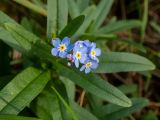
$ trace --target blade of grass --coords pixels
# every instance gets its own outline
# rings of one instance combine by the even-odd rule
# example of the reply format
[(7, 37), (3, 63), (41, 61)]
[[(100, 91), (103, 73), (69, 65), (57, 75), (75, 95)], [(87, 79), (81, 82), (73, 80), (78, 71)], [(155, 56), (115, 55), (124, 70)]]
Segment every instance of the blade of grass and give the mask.
[(101, 0), (100, 4), (97, 6), (97, 9), (95, 13), (96, 19), (94, 26), (94, 30), (97, 30), (103, 22), (108, 14), (110, 9), (111, 9), (112, 3), (113, 5), (114, 0)]
[(160, 33), (160, 24), (159, 26), (156, 22), (152, 21), (151, 21), (150, 25), (151, 23), (151, 25), (155, 30), (156, 31), (159, 33)]
[(51, 87), (56, 94), (57, 96), (64, 105), (70, 114), (72, 116), (73, 120), (78, 120), (78, 119), (75, 114), (66, 102), (58, 92), (54, 86)]
[(144, 0), (144, 9), (142, 19), (141, 33), (141, 42), (145, 41), (144, 40), (145, 32), (148, 20), (148, 12), (149, 0)]
[(68, 19), (68, 4), (67, 0), (57, 0), (57, 19), (58, 29), (58, 33), (67, 25)]
[(58, 30), (57, 29), (57, 0), (47, 0), (47, 8), (48, 12), (47, 21), (47, 34), (48, 38), (50, 38), (51, 40), (52, 36), (52, 35), (56, 35)]
[(28, 8), (38, 13), (39, 13), (44, 16), (47, 16), (47, 11), (43, 8), (34, 4), (31, 2), (27, 0), (12, 0), (15, 2)]
[(80, 13), (78, 7), (78, 6), (75, 1), (76, 0), (68, 0), (69, 10), (70, 15), (72, 19), (73, 19), (79, 15)]

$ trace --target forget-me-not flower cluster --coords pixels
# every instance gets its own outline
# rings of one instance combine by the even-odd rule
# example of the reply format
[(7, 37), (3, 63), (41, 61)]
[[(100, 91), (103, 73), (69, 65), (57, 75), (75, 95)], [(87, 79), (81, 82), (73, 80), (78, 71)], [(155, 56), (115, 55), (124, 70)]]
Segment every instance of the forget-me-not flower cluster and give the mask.
[(89, 73), (91, 70), (92, 69), (96, 69), (98, 66), (99, 61), (98, 56), (102, 55), (101, 54), (101, 50), (98, 48), (96, 48), (96, 43), (92, 42), (91, 42), (88, 40), (80, 41), (80, 40), (74, 43), (75, 44), (70, 44), (70, 38), (66, 37), (61, 40), (58, 38), (52, 40), (52, 44), (54, 47), (51, 51), (52, 55), (61, 57), (62, 58), (66, 58), (78, 68), (81, 66), (80, 71), (85, 71), (85, 73)]

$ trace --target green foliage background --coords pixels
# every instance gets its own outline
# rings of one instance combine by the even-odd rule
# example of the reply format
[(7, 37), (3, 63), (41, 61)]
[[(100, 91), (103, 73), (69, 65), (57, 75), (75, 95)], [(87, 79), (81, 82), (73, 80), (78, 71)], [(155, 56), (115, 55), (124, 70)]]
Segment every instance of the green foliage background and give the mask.
[[(123, 80), (118, 74), (120, 72), (127, 72), (141, 75), (146, 80), (145, 85), (146, 89), (150, 82), (155, 65), (151, 62), (151, 58), (149, 54), (151, 50), (144, 46), (145, 35), (148, 19), (148, 9), (149, 1), (145, 0), (141, 2), (137, 0), (136, 4), (143, 5), (139, 10), (142, 17), (139, 19), (126, 19), (118, 20), (116, 17), (109, 14), (113, 6), (118, 1), (110, 0), (49, 0), (45, 1), (39, 0), (15, 0), (11, 1), (7, 0), (2, 0), (2, 5), (15, 7), (19, 11), (25, 11), (25, 13), (29, 12), (30, 16), (21, 15), (20, 21), (15, 20), (6, 13), (7, 10), (0, 11), (0, 90), (0, 120), (34, 120), (38, 119), (47, 120), (116, 120), (122, 119), (127, 120), (141, 119), (146, 120), (150, 118), (154, 120), (158, 119), (154, 112), (150, 108), (148, 111), (144, 109), (144, 114), (139, 117), (134, 113), (141, 110), (143, 108), (150, 105), (150, 100), (141, 95), (138, 95), (138, 86), (133, 82), (127, 82), (127, 80)], [(66, 36), (70, 37), (72, 43), (79, 39), (88, 39), (97, 43), (97, 45), (103, 50), (100, 60), (100, 66), (90, 74), (85, 74), (71, 67), (68, 67), (65, 60), (52, 56), (50, 52), (52, 47), (51, 44), (51, 39), (57, 37), (62, 38)], [(113, 74), (123, 82), (113, 85), (109, 81), (107, 75), (111, 75)], [(151, 25), (155, 31), (160, 32), (159, 27), (156, 23), (152, 21)], [(136, 42), (133, 36), (135, 30), (139, 36), (140, 42)], [(15, 50), (19, 56), (15, 58), (11, 57)], [(127, 37), (123, 37), (123, 32), (127, 32)], [(17, 69), (17, 65), (20, 65)]]

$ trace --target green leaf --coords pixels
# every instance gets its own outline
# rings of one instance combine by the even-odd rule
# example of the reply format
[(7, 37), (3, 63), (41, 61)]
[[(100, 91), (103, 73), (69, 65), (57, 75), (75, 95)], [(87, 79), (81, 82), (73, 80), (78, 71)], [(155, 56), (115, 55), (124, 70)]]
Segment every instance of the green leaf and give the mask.
[(14, 2), (18, 2), (17, 3), (26, 7), (32, 10), (33, 11), (34, 11), (44, 16), (47, 16), (47, 13), (45, 9), (44, 8), (34, 4), (32, 2), (24, 0), (14, 0)]
[(159, 120), (158, 116), (155, 114), (157, 113), (151, 110), (148, 111), (148, 112), (143, 115), (141, 119), (144, 120)]
[(114, 34), (97, 34), (99, 35), (84, 33), (86, 34), (83, 34), (79, 37), (82, 39), (89, 39), (93, 41), (97, 41), (97, 42), (102, 40), (109, 41), (114, 40), (118, 37)]
[(133, 105), (131, 107), (127, 108), (116, 106), (112, 104), (107, 105), (102, 108), (101, 107), (101, 111), (99, 108), (99, 115), (101, 115), (101, 120), (107, 120), (105, 119), (110, 120), (118, 120), (130, 115), (131, 114), (141, 109), (149, 104), (149, 101), (147, 99), (141, 98), (136, 98), (132, 99), (132, 101)]
[(7, 22), (15, 23), (16, 25), (16, 22), (4, 13), (1, 11), (0, 12), (0, 25), (1, 25)]
[(153, 28), (153, 29), (159, 33), (160, 33), (160, 25), (153, 21), (151, 21), (150, 24)]
[(131, 106), (131, 101), (121, 92), (113, 86), (107, 82), (100, 79), (98, 76), (90, 74), (84, 75), (84, 74), (77, 71), (70, 70), (70, 69), (66, 67), (59, 64), (57, 64), (57, 70), (60, 75), (69, 79), (78, 85), (83, 88), (87, 91), (101, 98), (110, 102), (118, 105), (127, 107)]
[(122, 31), (138, 27), (141, 27), (141, 22), (138, 20), (123, 20), (121, 21), (115, 22), (111, 22), (111, 23), (101, 28), (94, 32), (94, 33), (98, 34), (99, 33), (112, 33), (115, 32), (113, 33), (117, 32), (121, 32), (119, 31), (123, 32)]
[(94, 26), (94, 30), (98, 29), (102, 23), (103, 23), (106, 18), (106, 17), (108, 14), (114, 1), (115, 0), (100, 0), (102, 1), (98, 4), (97, 9), (95, 12), (96, 19), (95, 22)]
[(8, 31), (7, 31), (2, 27), (4, 24), (5, 23), (11, 22), (12, 23), (17, 24), (15, 21), (1, 11), (0, 12), (0, 26), (1, 24), (0, 29), (0, 40), (4, 41), (5, 43), (12, 47), (18, 49), (16, 50), (21, 50), (21, 52), (23, 48), (20, 48), (20, 46), (17, 41), (13, 39), (13, 38)]
[(48, 38), (52, 38), (52, 35), (57, 33), (58, 29), (57, 31), (57, 18), (58, 20), (57, 15), (57, 0), (47, 0), (47, 13), (48, 11), (47, 15), (48, 13), (47, 20), (47, 34)]
[(67, 0), (68, 2), (68, 7), (69, 5), (68, 9), (69, 7), (69, 12), (72, 19), (76, 17), (80, 14), (80, 10), (79, 12), (78, 6), (75, 1), (76, 0)]
[(48, 71), (44, 72), (39, 70), (32, 67), (30, 67), (26, 69), (19, 74), (10, 82), (0, 91), (0, 114), (14, 114), (16, 115), (22, 110), (39, 94), (50, 79), (50, 75)]
[(60, 79), (64, 84), (65, 85), (68, 96), (68, 97), (70, 101), (74, 101), (75, 97), (76, 89), (75, 84), (71, 81), (64, 77), (60, 76)]
[(85, 11), (81, 13), (81, 15), (85, 15), (85, 19), (83, 23), (78, 30), (73, 36), (73, 39), (77, 38), (78, 36), (84, 33), (94, 19), (95, 17), (95, 15), (93, 14), (96, 9), (97, 8), (93, 5), (85, 9)]
[(107, 53), (102, 53), (101, 57), (100, 58), (99, 67), (93, 72), (100, 73), (109, 73), (118, 72), (135, 71), (140, 71), (151, 70), (155, 69), (155, 65), (150, 61), (147, 59), (143, 57), (132, 53), (116, 52), (107, 52), (109, 53), (105, 52)]
[(79, 16), (72, 20), (62, 31), (59, 36), (62, 38), (66, 37), (64, 36), (69, 36), (70, 37), (76, 32), (83, 22), (85, 17), (83, 16), (85, 15), (80, 15), (82, 16)]
[(58, 33), (67, 25), (68, 19), (68, 4), (67, 0), (57, 0), (58, 2)]
[(42, 92), (36, 99), (36, 100), (32, 102), (31, 107), (34, 112), (35, 112), (38, 117), (44, 120), (63, 120), (62, 117), (61, 111), (58, 98), (57, 97), (55, 93), (54, 95), (52, 89), (48, 89), (50, 88), (50, 86), (48, 87), (47, 85), (47, 89), (46, 89), (43, 91)]
[(47, 34), (49, 38), (52, 38), (52, 35), (57, 35), (59, 32), (60, 31), (67, 25), (68, 17), (68, 5), (67, 0), (48, 0), (47, 3), (48, 14), (47, 21)]
[(73, 102), (72, 101), (71, 105), (73, 109), (77, 115), (79, 120), (97, 120), (99, 119), (95, 117), (97, 116), (95, 116), (87, 110), (79, 106), (77, 103)]
[(20, 51), (23, 51), (24, 48), (16, 41), (8, 31), (3, 28), (0, 28), (0, 40), (1, 40), (13, 48), (14, 48)]
[(25, 117), (21, 116), (7, 115), (0, 115), (0, 119), (3, 120), (41, 120), (37, 118)]
[(90, 0), (78, 0), (77, 3), (78, 7), (80, 12), (87, 8), (89, 6)]
[(117, 88), (122, 91), (124, 94), (129, 94), (137, 91), (137, 87), (138, 88), (136, 84), (125, 84), (127, 85), (122, 85)]
[(75, 114), (67, 103), (63, 98), (58, 92), (54, 86), (51, 87), (56, 94), (57, 96), (64, 105), (65, 106), (67, 110), (70, 114), (73, 120), (78, 120), (77, 116)]
[(140, 43), (136, 42), (135, 40), (129, 39), (117, 39), (117, 41), (124, 43), (134, 48), (139, 50), (140, 51), (144, 53), (148, 52), (147, 51), (145, 47), (146, 46), (144, 46)]
[(24, 29), (22, 26), (16, 24), (10, 23), (4, 23), (5, 28), (12, 36), (17, 42), (20, 46), (20, 47), (25, 49), (27, 51), (31, 49), (31, 44), (35, 43), (39, 38), (33, 34)]
[[(51, 84), (51, 88), (54, 86), (57, 91), (62, 98), (63, 98), (64, 102), (60, 99), (57, 100), (59, 100), (59, 104), (61, 112), (63, 119), (64, 120), (70, 120), (71, 118), (75, 119), (73, 118), (77, 118), (76, 117), (75, 113), (74, 113), (69, 105), (69, 99), (67, 93), (66, 88), (62, 82), (63, 81), (57, 80), (55, 81), (54, 82), (52, 86)], [(58, 99), (59, 98), (56, 93), (54, 91), (54, 95), (55, 93)], [(66, 104), (63, 103), (66, 102)], [(67, 104), (68, 106), (69, 107), (66, 106)], [(52, 92), (53, 93), (53, 89)]]

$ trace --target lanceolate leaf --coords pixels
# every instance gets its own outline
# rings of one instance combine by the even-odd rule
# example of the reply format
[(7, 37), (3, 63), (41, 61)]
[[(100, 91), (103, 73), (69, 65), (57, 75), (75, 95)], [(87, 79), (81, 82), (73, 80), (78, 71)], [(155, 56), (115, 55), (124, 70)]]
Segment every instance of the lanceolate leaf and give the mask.
[(6, 30), (2, 27), (4, 24), (5, 23), (9, 23), (7, 22), (13, 23), (18, 25), (15, 21), (8, 16), (2, 12), (0, 10), (0, 26), (1, 24), (0, 29), (0, 40), (2, 40), (7, 44), (12, 47), (17, 49), (18, 50), (22, 51), (24, 49), (22, 48), (21, 47), (18, 42), (14, 39), (13, 38), (7, 30)]
[(72, 19), (78, 16), (80, 12), (78, 8), (78, 6), (75, 1), (76, 0), (66, 0), (68, 1), (69, 11), (70, 14)]
[(5, 23), (8, 22), (14, 23), (17, 24), (16, 22), (4, 13), (1, 11), (0, 12), (0, 26)]
[(112, 22), (109, 24), (105, 26), (94, 32), (95, 33), (110, 33), (122, 31), (138, 27), (141, 27), (141, 22), (138, 20), (121, 20), (123, 21)]
[(137, 84), (124, 84), (126, 85), (122, 85), (118, 86), (119, 91), (120, 90), (125, 94), (131, 94), (137, 91), (137, 88), (138, 90)]
[(81, 12), (81, 15), (85, 15), (85, 19), (83, 23), (78, 30), (73, 36), (73, 38), (77, 38), (77, 37), (85, 32), (85, 31), (89, 26), (94, 19), (95, 17), (94, 12), (96, 8), (94, 5), (92, 6), (91, 6), (87, 8), (86, 9), (82, 14)]
[(47, 13), (48, 11), (47, 20), (47, 35), (50, 39), (52, 36), (52, 34), (56, 34), (58, 30), (57, 29), (57, 0), (47, 0)]
[(39, 38), (33, 34), (27, 31), (22, 27), (19, 25), (11, 23), (4, 23), (5, 28), (12, 36), (20, 46), (21, 47), (25, 49), (27, 51), (31, 49), (31, 44), (35, 43)]
[(37, 118), (25, 117), (21, 116), (7, 115), (0, 115), (0, 120), (41, 120)]
[(62, 117), (62, 116), (61, 112), (58, 98), (57, 98), (56, 94), (53, 94), (52, 89), (47, 89), (49, 88), (48, 86), (46, 87), (48, 88), (43, 91), (42, 92), (31, 105), (32, 110), (34, 111), (37, 116), (43, 120), (63, 120)]
[(66, 78), (65, 78), (61, 76), (60, 75), (60, 79), (64, 84), (65, 85), (67, 94), (70, 101), (74, 101), (75, 98), (76, 88), (75, 84), (71, 81)]
[(48, 0), (47, 3), (48, 12), (47, 21), (47, 34), (49, 38), (51, 38), (53, 34), (58, 34), (60, 30), (61, 31), (67, 24), (68, 18), (68, 5), (67, 0)]
[(37, 118), (25, 117), (21, 116), (7, 115), (0, 115), (0, 120), (41, 120)]
[(80, 120), (98, 120), (100, 119), (96, 118), (96, 116), (95, 116), (87, 110), (81, 107), (76, 103), (72, 102), (71, 105), (73, 109), (77, 115), (79, 119)]
[(100, 61), (98, 69), (95, 70), (96, 73), (109, 73), (118, 72), (135, 71), (140, 71), (151, 70), (155, 69), (155, 65), (152, 62), (145, 58), (141, 56), (131, 53), (115, 52), (105, 52), (107, 53), (102, 53), (101, 58), (100, 56)]
[(84, 74), (77, 71), (74, 71), (70, 69), (59, 64), (59, 65), (56, 66), (58, 67), (57, 69), (60, 75), (64, 77), (68, 78), (72, 81), (76, 83), (78, 85), (83, 88), (87, 91), (101, 98), (110, 102), (121, 106), (125, 106), (126, 107), (131, 106), (131, 101), (121, 92), (113, 86), (107, 82), (100, 79), (98, 76), (90, 74), (91, 75), (84, 75)]
[(67, 0), (57, 0), (58, 4), (57, 7), (58, 5), (57, 9), (58, 7), (58, 33), (67, 25), (68, 19), (68, 4)]
[(67, 110), (70, 114), (73, 120), (78, 120), (77, 116), (75, 114), (68, 104), (67, 103), (63, 98), (58, 92), (54, 86), (51, 87), (56, 94), (57, 96), (64, 105), (65, 106)]
[(59, 36), (62, 38), (66, 37), (64, 36), (69, 36), (70, 37), (76, 32), (83, 22), (85, 17), (82, 15), (80, 16), (79, 16), (72, 20), (62, 31)]
[(106, 18), (107, 14), (108, 14), (111, 7), (114, 1), (115, 0), (101, 0), (101, 1), (97, 7), (97, 10), (95, 11), (96, 21), (95, 19), (94, 29), (97, 29), (99, 26), (100, 28), (100, 26), (104, 21)]
[(78, 7), (80, 12), (87, 8), (88, 7), (89, 7), (90, 0), (78, 0), (77, 3)]
[(103, 107), (102, 107), (101, 111), (99, 108), (99, 115), (103, 115), (103, 116), (99, 118), (102, 120), (107, 120), (105, 119), (110, 120), (118, 120), (123, 118), (135, 112), (136, 112), (149, 104), (148, 100), (143, 98), (136, 98), (132, 99), (132, 101), (133, 105), (132, 106), (128, 108), (124, 108), (117, 106), (116, 106), (112, 104), (107, 105)]
[(39, 94), (46, 84), (50, 79), (50, 75), (48, 71), (44, 72), (39, 70), (32, 67), (29, 67), (19, 74), (10, 82), (0, 91), (0, 114), (14, 114), (16, 115), (22, 110)]

